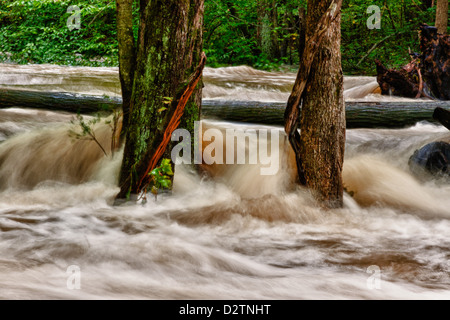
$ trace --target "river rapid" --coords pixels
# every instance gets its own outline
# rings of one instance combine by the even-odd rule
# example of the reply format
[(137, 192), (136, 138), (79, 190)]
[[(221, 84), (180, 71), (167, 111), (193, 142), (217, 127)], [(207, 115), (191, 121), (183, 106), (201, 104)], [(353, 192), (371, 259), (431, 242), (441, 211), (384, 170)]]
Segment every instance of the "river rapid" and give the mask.
[[(0, 299), (356, 299), (450, 299), (450, 184), (445, 180), (433, 180), (415, 176), (409, 171), (408, 158), (418, 149), (432, 141), (450, 139), (450, 132), (443, 127), (428, 123), (419, 123), (411, 127), (396, 130), (380, 129), (348, 129), (344, 181), (353, 196), (346, 194), (344, 209), (322, 210), (307, 190), (295, 184), (295, 160), (282, 128), (204, 119), (203, 126), (223, 132), (227, 129), (267, 129), (279, 131), (280, 169), (276, 175), (264, 176), (260, 174), (261, 165), (219, 165), (208, 168), (214, 178), (203, 177), (181, 165), (176, 167), (173, 194), (159, 196), (157, 202), (149, 195), (148, 202), (113, 206), (121, 160), (120, 150), (114, 157), (105, 157), (95, 143), (73, 139), (68, 134), (73, 114), (43, 110), (11, 108), (0, 110)], [(0, 65), (0, 87), (44, 91), (118, 95), (120, 91), (116, 68), (89, 68)], [(286, 102), (296, 74), (259, 71), (244, 66), (205, 70), (204, 100)], [(345, 100), (360, 101), (402, 100), (396, 97), (383, 97), (378, 94), (376, 80), (371, 77), (345, 77)], [(106, 145), (112, 135), (107, 125), (100, 125), (96, 131), (100, 141)]]

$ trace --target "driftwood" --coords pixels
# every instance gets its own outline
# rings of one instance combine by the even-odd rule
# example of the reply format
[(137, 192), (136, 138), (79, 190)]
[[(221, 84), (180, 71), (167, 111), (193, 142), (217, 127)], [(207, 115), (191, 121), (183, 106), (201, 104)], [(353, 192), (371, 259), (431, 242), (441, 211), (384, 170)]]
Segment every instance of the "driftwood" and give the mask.
[(399, 70), (392, 69), (388, 69), (376, 58), (375, 62), (377, 69), (377, 80), (380, 86), (382, 95), (392, 95), (413, 98), (422, 96), (420, 89), (420, 78), (416, 68), (413, 62)]
[(375, 60), (377, 68), (377, 79), (383, 95), (392, 95), (414, 98), (426, 97), (441, 100), (450, 100), (450, 36), (438, 34), (437, 29), (424, 24), (420, 25), (420, 44), (421, 54), (416, 54), (410, 53), (412, 60), (409, 64), (398, 70), (386, 68), (379, 60)]

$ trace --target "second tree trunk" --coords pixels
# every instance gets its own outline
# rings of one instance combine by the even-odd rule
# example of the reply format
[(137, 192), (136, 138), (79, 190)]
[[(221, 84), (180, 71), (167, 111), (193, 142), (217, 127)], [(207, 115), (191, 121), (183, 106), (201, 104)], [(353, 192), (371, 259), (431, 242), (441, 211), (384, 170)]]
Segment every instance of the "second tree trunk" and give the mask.
[[(345, 148), (346, 130), (345, 107), (343, 95), (343, 74), (341, 64), (341, 56), (340, 45), (341, 41), (340, 20), (340, 13), (327, 30), (315, 60), (312, 66), (301, 114), (301, 136), (300, 155), (302, 160), (306, 184), (315, 194), (316, 198), (326, 206), (331, 208), (343, 206), (343, 189), (342, 172)], [(317, 24), (330, 5), (331, 1), (311, 0), (308, 3), (307, 28), (307, 38), (311, 38), (317, 28)]]

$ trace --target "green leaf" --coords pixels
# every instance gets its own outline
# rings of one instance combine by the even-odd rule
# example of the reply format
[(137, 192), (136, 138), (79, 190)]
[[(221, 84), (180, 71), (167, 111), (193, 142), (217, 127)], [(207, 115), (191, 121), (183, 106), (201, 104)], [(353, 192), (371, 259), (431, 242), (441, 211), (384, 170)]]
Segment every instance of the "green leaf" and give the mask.
[(163, 171), (164, 174), (171, 176), (175, 175), (174, 174), (171, 167), (167, 167), (169, 168), (164, 168)]
[(171, 104), (173, 100), (173, 98), (171, 97), (164, 97), (163, 99), (163, 103), (166, 104)]
[(149, 175), (154, 176), (155, 176), (159, 175), (160, 171), (160, 168), (155, 168), (155, 169), (151, 171)]
[(162, 188), (169, 189), (170, 187), (170, 180), (162, 180), (160, 183)]
[(170, 159), (163, 159), (161, 162), (161, 167), (165, 167), (170, 166)]

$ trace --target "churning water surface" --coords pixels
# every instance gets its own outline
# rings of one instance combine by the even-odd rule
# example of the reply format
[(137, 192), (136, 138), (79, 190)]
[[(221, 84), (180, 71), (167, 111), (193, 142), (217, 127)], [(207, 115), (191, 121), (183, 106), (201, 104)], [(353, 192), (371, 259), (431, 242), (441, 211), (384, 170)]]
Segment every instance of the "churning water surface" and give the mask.
[[(354, 196), (346, 195), (344, 209), (323, 211), (315, 202), (308, 191), (295, 185), (295, 160), (281, 128), (205, 120), (203, 126), (223, 131), (228, 128), (253, 129), (269, 128), (280, 131), (280, 171), (275, 176), (261, 176), (259, 165), (217, 165), (206, 168), (211, 177), (202, 176), (180, 165), (176, 168), (173, 194), (159, 196), (156, 202), (150, 196), (147, 203), (113, 206), (121, 155), (119, 150), (114, 157), (105, 157), (94, 142), (73, 140), (69, 135), (71, 114), (41, 110), (13, 109), (0, 109), (0, 262), (0, 299), (336, 299), (449, 299), (450, 293), (450, 183), (413, 176), (408, 169), (408, 159), (415, 150), (434, 140), (450, 140), (448, 129), (424, 122), (401, 130), (373, 129), (349, 130), (344, 175), (345, 186)], [(260, 72), (247, 67), (206, 69), (204, 99), (278, 101), (286, 100), (295, 78), (294, 74)], [(115, 69), (71, 68), (51, 66), (2, 66), (1, 85), (5, 87), (36, 85), (35, 90), (75, 90), (80, 76), (91, 82), (89, 86), (80, 83), (79, 91), (94, 94), (108, 89), (109, 94), (116, 92), (117, 82), (104, 80), (115, 73)], [(347, 99), (385, 99), (377, 94), (373, 78), (346, 79)], [(100, 125), (97, 130), (98, 139), (107, 145), (111, 133), (107, 126)], [(80, 272), (79, 290), (71, 285), (73, 266)]]

